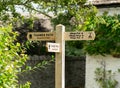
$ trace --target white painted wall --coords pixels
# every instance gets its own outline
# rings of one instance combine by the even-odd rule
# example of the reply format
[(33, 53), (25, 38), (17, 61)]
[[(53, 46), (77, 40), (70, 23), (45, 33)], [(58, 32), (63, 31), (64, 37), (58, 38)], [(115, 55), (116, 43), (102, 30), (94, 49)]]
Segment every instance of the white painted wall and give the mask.
[(96, 15), (102, 15), (103, 13), (103, 12), (107, 11), (108, 13), (108, 15), (120, 14), (120, 7), (111, 7), (109, 8), (99, 8), (98, 10), (98, 14)]
[(119, 83), (117, 88), (120, 88), (120, 73), (117, 72), (116, 71), (120, 68), (120, 58), (115, 58), (109, 55), (105, 56), (105, 57), (100, 55), (94, 56), (87, 55), (86, 58), (86, 86), (85, 84), (86, 87), (84, 88), (99, 88), (99, 86), (97, 82), (95, 81), (96, 75), (95, 77), (95, 72), (96, 68), (103, 66), (101, 64), (102, 61), (103, 63), (103, 59), (105, 61), (106, 65), (106, 70), (112, 70), (114, 72), (116, 72), (116, 73), (115, 78)]

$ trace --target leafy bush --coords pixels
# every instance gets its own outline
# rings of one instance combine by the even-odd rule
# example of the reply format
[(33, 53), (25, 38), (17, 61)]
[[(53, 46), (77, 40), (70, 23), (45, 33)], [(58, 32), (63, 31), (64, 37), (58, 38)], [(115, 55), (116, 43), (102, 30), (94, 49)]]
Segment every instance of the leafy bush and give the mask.
[(25, 51), (21, 50), (20, 46), (22, 46), (17, 42), (15, 43), (16, 38), (17, 34), (18, 33), (12, 32), (12, 27), (10, 26), (7, 27), (1, 27), (0, 30), (0, 88), (18, 88), (19, 86), (17, 79), (18, 78), (17, 75), (20, 71), (21, 73), (21, 68), (25, 63), (26, 59), (27, 61), (27, 57), (23, 52)]
[(95, 25), (97, 25), (93, 28), (95, 29), (96, 37), (94, 41), (88, 41), (86, 46), (85, 44), (85, 49), (88, 53), (92, 55), (93, 54), (97, 55), (98, 54), (104, 55), (106, 54), (110, 54), (116, 57), (119, 57), (120, 55), (120, 15), (108, 16), (107, 14), (103, 14), (103, 16), (98, 16), (96, 22), (95, 20)]

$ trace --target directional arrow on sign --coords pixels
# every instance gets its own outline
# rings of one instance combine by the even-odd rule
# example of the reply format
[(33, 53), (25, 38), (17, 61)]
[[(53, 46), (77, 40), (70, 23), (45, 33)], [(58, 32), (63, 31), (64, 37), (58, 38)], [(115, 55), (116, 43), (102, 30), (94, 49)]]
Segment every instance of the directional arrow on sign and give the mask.
[(94, 40), (95, 39), (95, 35), (94, 31), (82, 31), (84, 32), (81, 31), (79, 32), (66, 32), (64, 33), (65, 39), (66, 41), (75, 40)]
[(48, 41), (55, 40), (55, 33), (53, 32), (28, 32), (27, 37), (27, 39), (32, 41), (35, 40), (44, 41)]
[[(94, 40), (95, 38), (95, 32), (93, 31), (82, 31), (84, 32), (81, 31), (79, 32), (64, 32), (64, 37), (66, 38), (63, 38), (67, 41), (74, 40)], [(27, 35), (27, 39), (33, 41), (33, 40), (44, 41), (49, 41), (54, 40), (55, 42), (55, 32), (29, 32)]]

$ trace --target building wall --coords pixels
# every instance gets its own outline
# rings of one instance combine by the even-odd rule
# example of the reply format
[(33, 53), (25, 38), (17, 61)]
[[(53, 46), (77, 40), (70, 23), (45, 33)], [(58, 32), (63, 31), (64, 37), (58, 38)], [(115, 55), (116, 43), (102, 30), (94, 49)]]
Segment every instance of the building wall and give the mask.
[(105, 8), (98, 8), (98, 14), (96, 15), (101, 15), (105, 12), (107, 11), (108, 13), (108, 15), (120, 14), (120, 7), (108, 7), (110, 8), (107, 7)]
[[(95, 77), (95, 72), (96, 68), (102, 67), (102, 63), (105, 62), (106, 68), (106, 70), (111, 70), (116, 73), (115, 76), (115, 78), (119, 83), (117, 88), (120, 88), (120, 73), (117, 71), (120, 67), (120, 58), (115, 58), (109, 55), (105, 56), (105, 57), (100, 55), (94, 56), (86, 55), (86, 73), (85, 84), (85, 88), (100, 88), (99, 85), (95, 80), (96, 76)], [(108, 5), (102, 5), (104, 6), (100, 8), (99, 6), (97, 15), (101, 15), (105, 12), (108, 12), (108, 15), (111, 15), (120, 14), (120, 7), (111, 7)], [(90, 0), (92, 1), (94, 0)]]
[(86, 87), (84, 88), (100, 88), (99, 85), (95, 80), (96, 77), (95, 72), (96, 68), (104, 67), (103, 66), (103, 62), (105, 65), (105, 67), (106, 71), (111, 70), (115, 73), (115, 76), (113, 76), (118, 82), (119, 83), (117, 88), (120, 88), (120, 72), (119, 74), (118, 69), (120, 69), (120, 58), (115, 58), (109, 55), (105, 56), (105, 57), (100, 55), (94, 56), (87, 55), (86, 58), (86, 86), (85, 84)]

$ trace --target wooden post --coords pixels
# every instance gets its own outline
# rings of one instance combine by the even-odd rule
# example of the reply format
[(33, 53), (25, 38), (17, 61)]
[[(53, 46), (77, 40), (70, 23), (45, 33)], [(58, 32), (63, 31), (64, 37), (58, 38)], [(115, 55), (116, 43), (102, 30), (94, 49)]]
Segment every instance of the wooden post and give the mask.
[(56, 43), (59, 43), (60, 45), (60, 52), (58, 53), (56, 53), (55, 62), (55, 88), (65, 88), (65, 42), (64, 38), (65, 26), (64, 26), (60, 24), (61, 25), (57, 25), (56, 28)]

